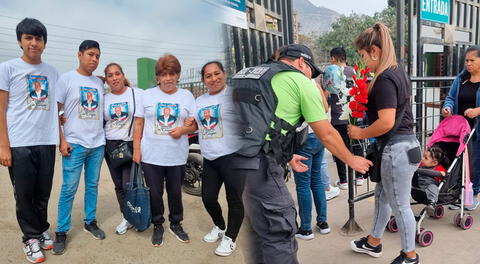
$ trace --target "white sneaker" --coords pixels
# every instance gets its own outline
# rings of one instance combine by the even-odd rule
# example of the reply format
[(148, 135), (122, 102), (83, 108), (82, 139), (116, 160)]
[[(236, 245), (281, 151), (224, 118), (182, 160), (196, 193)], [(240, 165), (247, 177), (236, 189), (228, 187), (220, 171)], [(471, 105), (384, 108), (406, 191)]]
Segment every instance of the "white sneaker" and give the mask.
[(326, 199), (327, 201), (332, 199), (336, 197), (340, 194), (340, 189), (341, 188), (337, 187), (330, 186), (329, 191), (326, 191)]
[(206, 234), (203, 238), (204, 241), (209, 243), (213, 243), (217, 241), (223, 237), (225, 233), (225, 230), (221, 230), (219, 227), (215, 226), (214, 226), (209, 233)]
[(46, 231), (44, 232), (43, 232), (41, 237), (39, 239), (38, 238), (40, 247), (44, 250), (49, 250), (53, 248), (53, 241), (50, 236), (48, 232)]
[(122, 220), (118, 226), (116, 228), (116, 234), (121, 235), (126, 233), (128, 229), (134, 228), (132, 227), (134, 226), (130, 224), (126, 219), (122, 218)]
[(364, 179), (362, 178), (356, 178), (356, 186), (362, 186), (364, 183)]
[(339, 183), (341, 182), (338, 180), (335, 182), (335, 186), (339, 187), (341, 190), (347, 190), (348, 188), (348, 184), (347, 182), (343, 183)]
[(236, 248), (236, 243), (230, 238), (224, 235), (220, 243), (216, 249), (214, 253), (220, 256), (229, 256)]
[(25, 245), (23, 249), (24, 252), (28, 261), (32, 263), (40, 263), (46, 260), (40, 248), (39, 241), (36, 239), (30, 239), (24, 243)]

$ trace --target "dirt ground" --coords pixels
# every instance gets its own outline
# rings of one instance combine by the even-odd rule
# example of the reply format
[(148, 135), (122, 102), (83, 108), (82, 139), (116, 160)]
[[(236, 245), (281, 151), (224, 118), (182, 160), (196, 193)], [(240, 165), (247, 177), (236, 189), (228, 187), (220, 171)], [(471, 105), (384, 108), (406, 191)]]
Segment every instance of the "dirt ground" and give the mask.
[[(184, 194), (184, 228), (190, 235), (191, 243), (183, 244), (166, 231), (164, 238), (164, 244), (157, 248), (151, 246), (150, 240), (152, 228), (140, 233), (131, 230), (124, 235), (116, 235), (114, 230), (121, 218), (112, 183), (105, 163), (102, 169), (99, 191), (97, 213), (98, 224), (107, 234), (106, 239), (101, 241), (93, 239), (90, 234), (83, 231), (83, 182), (78, 191), (74, 204), (68, 248), (63, 256), (54, 256), (50, 252), (46, 253), (46, 263), (66, 263), (70, 264), (83, 263), (171, 263), (186, 264), (245, 263), (246, 233), (243, 227), (237, 240), (238, 250), (229, 257), (218, 257), (213, 253), (217, 245), (202, 242), (203, 235), (210, 230), (212, 223), (202, 204), (200, 197)], [(331, 234), (325, 235), (315, 232), (315, 239), (308, 241), (299, 241), (299, 250), (298, 254), (300, 263), (340, 263), (388, 263), (397, 256), (400, 249), (400, 239), (398, 235), (386, 232), (383, 241), (383, 256), (377, 260), (362, 254), (355, 253), (350, 250), (350, 241), (361, 236), (348, 237), (340, 234), (340, 229), (348, 218), (347, 192), (343, 190), (340, 196), (328, 202), (328, 221), (332, 229)], [(470, 230), (461, 230), (452, 224), (453, 211), (446, 210), (446, 216), (438, 220), (427, 219), (424, 226), (434, 232), (434, 242), (430, 247), (418, 248), (422, 264), (439, 263), (449, 263), (476, 264), (480, 263), (480, 210), (471, 213), (476, 221)], [(22, 250), (21, 235), (15, 216), (15, 205), (8, 171), (4, 168), (0, 168), (0, 231), (2, 235), (0, 242), (1, 253), (0, 263), (27, 263)], [(52, 235), (56, 227), (57, 206), (61, 182), (61, 160), (57, 154), (56, 171), (49, 208), (50, 231)], [(366, 235), (370, 226), (373, 209), (373, 197), (356, 204), (356, 220), (366, 231), (361, 235)], [(329, 157), (330, 171), (333, 183), (336, 179), (335, 165)], [(287, 183), (292, 193), (295, 194), (295, 187), (292, 179)], [(220, 198), (223, 208), (227, 208), (223, 189)], [(418, 212), (422, 208), (414, 205), (414, 211)], [(362, 186), (358, 191), (364, 191), (366, 187)]]

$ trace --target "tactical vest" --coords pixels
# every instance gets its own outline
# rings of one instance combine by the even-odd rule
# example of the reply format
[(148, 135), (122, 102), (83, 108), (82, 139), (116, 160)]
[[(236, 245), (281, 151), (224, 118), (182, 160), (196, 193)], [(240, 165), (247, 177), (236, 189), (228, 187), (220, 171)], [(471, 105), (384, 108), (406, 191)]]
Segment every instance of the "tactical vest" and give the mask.
[(292, 126), (286, 121), (276, 116), (275, 112), (278, 102), (278, 100), (271, 85), (271, 81), (274, 75), (283, 71), (290, 71), (301, 72), (289, 65), (279, 62), (275, 62), (254, 67), (246, 68), (238, 72), (232, 79), (233, 95), (233, 99), (240, 113), (241, 123), (242, 146), (238, 153), (244, 156), (251, 157), (255, 156), (261, 151), (273, 157), (280, 164), (288, 162), (296, 150), (306, 141), (307, 129), (305, 129), (300, 132), (296, 132), (296, 128), (300, 126), (303, 122), (303, 118), (296, 124)]

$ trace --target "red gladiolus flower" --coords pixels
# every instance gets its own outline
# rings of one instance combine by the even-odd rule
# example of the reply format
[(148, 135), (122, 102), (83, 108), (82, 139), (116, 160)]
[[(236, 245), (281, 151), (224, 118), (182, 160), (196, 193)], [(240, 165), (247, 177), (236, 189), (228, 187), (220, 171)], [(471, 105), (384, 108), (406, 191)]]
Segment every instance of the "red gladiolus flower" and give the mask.
[(352, 117), (357, 118), (363, 118), (364, 116), (364, 112), (360, 111), (353, 111), (352, 113)]
[(354, 66), (354, 70), (357, 74), (359, 67), (358, 65), (357, 65)]
[(357, 106), (357, 103), (355, 101), (351, 101), (350, 103), (349, 101), (349, 107), (352, 111), (356, 110)]

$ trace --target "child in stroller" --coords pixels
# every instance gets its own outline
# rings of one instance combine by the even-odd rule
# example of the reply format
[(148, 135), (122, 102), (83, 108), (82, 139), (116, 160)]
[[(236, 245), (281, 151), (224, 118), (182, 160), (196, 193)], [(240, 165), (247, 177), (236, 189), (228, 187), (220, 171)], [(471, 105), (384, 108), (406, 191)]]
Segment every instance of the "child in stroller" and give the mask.
[(434, 144), (426, 149), (423, 155), (419, 168), (416, 172), (418, 175), (418, 179), (417, 184), (419, 188), (424, 190), (426, 195), (427, 201), (427, 205), (426, 209), (428, 215), (434, 215), (435, 209), (436, 204), (438, 200), (439, 190), (438, 186), (446, 172), (445, 167), (448, 167), (448, 159), (446, 154), (441, 148), (439, 144)]

